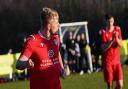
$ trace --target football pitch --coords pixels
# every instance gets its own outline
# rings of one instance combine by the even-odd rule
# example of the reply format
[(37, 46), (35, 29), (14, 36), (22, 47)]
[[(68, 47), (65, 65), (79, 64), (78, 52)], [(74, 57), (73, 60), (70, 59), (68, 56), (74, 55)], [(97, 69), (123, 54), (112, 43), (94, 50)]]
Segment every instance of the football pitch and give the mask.
[[(61, 79), (62, 89), (106, 89), (106, 86), (103, 80), (103, 77), (102, 72), (96, 72), (98, 73), (86, 74), (85, 74), (81, 76), (78, 74), (73, 74), (65, 79)], [(29, 83), (26, 79), (25, 81), (19, 81), (7, 83), (0, 84), (0, 89), (29, 89)], [(128, 66), (123, 66), (124, 83), (124, 88), (122, 89), (128, 89), (128, 83), (127, 85), (128, 81)]]

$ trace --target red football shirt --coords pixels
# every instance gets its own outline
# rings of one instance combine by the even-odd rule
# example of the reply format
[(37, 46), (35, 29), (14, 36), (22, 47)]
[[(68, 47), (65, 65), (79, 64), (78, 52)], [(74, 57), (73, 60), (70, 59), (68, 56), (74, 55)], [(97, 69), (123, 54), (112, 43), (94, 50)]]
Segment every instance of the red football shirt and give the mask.
[(61, 89), (60, 84), (59, 75), (60, 77), (60, 69), (59, 58), (58, 60), (59, 56), (58, 57), (59, 53), (59, 39), (57, 35), (52, 36), (50, 39), (47, 39), (42, 36), (40, 32), (37, 33), (27, 38), (27, 40), (24, 45), (23, 51), (22, 51), (21, 55), (24, 55), (29, 58), (34, 62), (34, 67), (30, 69), (30, 89)]
[[(112, 45), (107, 51), (103, 52), (103, 57), (104, 63), (119, 64), (120, 62), (120, 47), (117, 43), (115, 38), (114, 41)], [(111, 32), (108, 31), (107, 28), (103, 29), (101, 33), (102, 44), (104, 44), (110, 41), (112, 37), (112, 35), (116, 32), (118, 32), (118, 38), (121, 39), (122, 39), (121, 32), (121, 31), (120, 27), (116, 26), (114, 26), (114, 30)]]

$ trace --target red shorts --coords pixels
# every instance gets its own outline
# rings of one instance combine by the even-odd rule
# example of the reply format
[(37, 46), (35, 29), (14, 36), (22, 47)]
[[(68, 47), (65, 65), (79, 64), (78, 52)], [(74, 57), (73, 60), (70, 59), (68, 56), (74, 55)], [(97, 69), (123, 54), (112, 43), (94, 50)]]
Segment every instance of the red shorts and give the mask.
[(119, 80), (123, 80), (123, 76), (122, 71), (121, 64), (116, 64), (112, 65), (108, 63), (106, 63), (104, 67), (104, 78), (105, 82), (109, 83), (110, 84), (111, 84), (113, 80), (118, 81)]

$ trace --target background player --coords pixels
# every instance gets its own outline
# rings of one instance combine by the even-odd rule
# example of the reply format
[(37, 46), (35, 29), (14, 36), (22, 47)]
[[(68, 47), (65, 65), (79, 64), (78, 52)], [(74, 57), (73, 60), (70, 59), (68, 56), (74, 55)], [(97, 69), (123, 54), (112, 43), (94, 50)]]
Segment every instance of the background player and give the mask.
[(106, 26), (103, 30), (99, 30), (101, 31), (99, 32), (102, 40), (102, 46), (103, 62), (104, 74), (104, 78), (107, 84), (107, 89), (111, 89), (113, 79), (114, 80), (116, 81), (116, 85), (115, 89), (122, 89), (123, 85), (123, 77), (122, 70), (120, 62), (120, 48), (122, 44), (122, 40), (121, 31), (120, 27), (116, 26), (114, 26), (114, 17), (110, 15), (107, 15), (106, 18)]

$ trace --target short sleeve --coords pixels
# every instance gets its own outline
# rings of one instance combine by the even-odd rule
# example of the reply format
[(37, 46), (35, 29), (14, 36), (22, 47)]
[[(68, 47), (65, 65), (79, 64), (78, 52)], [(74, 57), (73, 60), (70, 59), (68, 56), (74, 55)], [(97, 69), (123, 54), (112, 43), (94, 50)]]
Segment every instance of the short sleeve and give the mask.
[(119, 27), (117, 27), (117, 28), (119, 35), (118, 34), (119, 39), (123, 39), (122, 38), (121, 28)]
[(105, 35), (105, 30), (101, 30), (100, 29), (99, 34), (101, 38), (101, 41), (103, 44), (107, 42), (107, 40), (105, 36), (106, 34)]
[(27, 38), (28, 40), (27, 39), (23, 46), (22, 52), (21, 53), (21, 57), (23, 55), (27, 57), (27, 58), (31, 58), (29, 57), (31, 56), (33, 51), (31, 46), (33, 45), (31, 44), (32, 42), (31, 43), (32, 39), (31, 38)]

